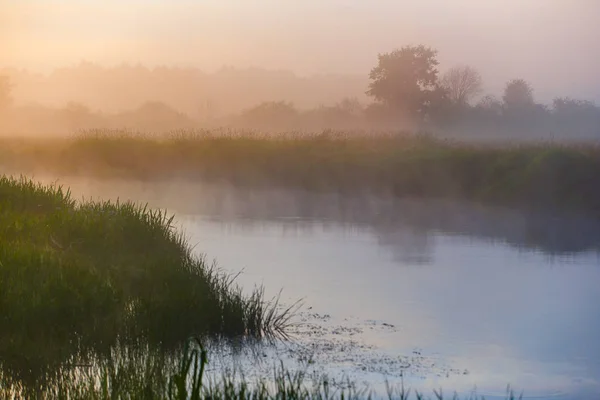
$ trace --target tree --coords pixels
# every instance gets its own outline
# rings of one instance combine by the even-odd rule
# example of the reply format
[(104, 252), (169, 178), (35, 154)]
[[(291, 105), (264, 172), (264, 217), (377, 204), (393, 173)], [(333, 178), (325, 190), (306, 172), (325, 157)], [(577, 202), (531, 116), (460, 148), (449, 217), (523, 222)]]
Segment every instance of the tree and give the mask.
[(363, 115), (364, 111), (364, 107), (357, 98), (352, 98), (346, 97), (336, 104), (334, 108), (339, 111), (342, 115), (346, 116), (359, 117)]
[(476, 108), (477, 109), (489, 114), (496, 115), (501, 115), (502, 111), (502, 102), (498, 100), (495, 96), (491, 95), (486, 95), (477, 103)]
[(8, 107), (12, 104), (12, 98), (11, 96), (12, 86), (8, 77), (6, 76), (0, 76), (0, 110), (6, 109)]
[(597, 135), (600, 124), (600, 108), (597, 107), (594, 102), (586, 100), (579, 100), (566, 97), (561, 98), (554, 98), (551, 111), (554, 118), (554, 122), (558, 124), (558, 128), (567, 131), (571, 134), (592, 134)]
[(552, 110), (554, 114), (560, 117), (581, 117), (587, 115), (592, 115), (597, 113), (598, 109), (594, 103), (590, 101), (573, 99), (568, 97), (564, 97), (562, 98), (554, 98), (552, 106)]
[(140, 129), (145, 130), (166, 130), (184, 128), (191, 126), (191, 122), (187, 116), (165, 103), (160, 101), (147, 101), (129, 115), (134, 125)]
[(81, 129), (85, 127), (90, 129), (90, 126), (86, 126), (89, 122), (91, 120), (92, 114), (91, 110), (85, 105), (77, 102), (72, 101), (67, 104), (65, 108), (61, 110), (61, 114), (64, 119), (65, 124), (72, 130)]
[(508, 110), (524, 110), (533, 108), (535, 104), (533, 94), (533, 90), (529, 84), (524, 79), (515, 79), (508, 82), (505, 88), (503, 98), (504, 107)]
[(371, 81), (367, 94), (382, 103), (395, 113), (410, 117), (425, 117), (429, 107), (440, 94), (438, 82), (438, 72), (437, 67), (439, 63), (436, 58), (437, 51), (420, 44), (419, 46), (406, 46), (388, 53), (378, 55), (378, 65), (371, 70), (369, 77)]
[(271, 127), (276, 129), (289, 128), (295, 123), (298, 116), (298, 112), (292, 103), (281, 101), (267, 101), (243, 112), (240, 116), (240, 121), (245, 125), (255, 128), (259, 128), (266, 129)]
[(440, 82), (441, 86), (445, 89), (449, 100), (458, 105), (466, 106), (472, 98), (481, 92), (482, 84), (482, 78), (478, 71), (469, 66), (464, 66), (460, 65), (449, 69), (442, 77)]

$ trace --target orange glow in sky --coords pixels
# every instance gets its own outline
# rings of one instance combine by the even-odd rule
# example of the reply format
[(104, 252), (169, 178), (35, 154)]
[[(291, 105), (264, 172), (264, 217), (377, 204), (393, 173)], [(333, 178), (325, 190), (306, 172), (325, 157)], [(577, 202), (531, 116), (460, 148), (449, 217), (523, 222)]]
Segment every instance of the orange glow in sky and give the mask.
[(466, 62), (480, 70), (486, 82), (503, 82), (516, 76), (532, 80), (535, 84), (564, 92), (567, 87), (600, 92), (600, 46), (596, 43), (600, 33), (596, 20), (600, 12), (600, 1), (594, 0), (345, 0), (162, 0), (0, 0), (0, 66), (18, 66), (43, 71), (85, 60), (107, 64), (131, 63), (192, 65), (212, 71), (225, 64), (243, 67), (252, 66), (289, 69), (302, 74), (319, 72), (365, 74), (373, 65), (377, 54), (407, 44), (423, 43), (438, 48), (443, 66)]

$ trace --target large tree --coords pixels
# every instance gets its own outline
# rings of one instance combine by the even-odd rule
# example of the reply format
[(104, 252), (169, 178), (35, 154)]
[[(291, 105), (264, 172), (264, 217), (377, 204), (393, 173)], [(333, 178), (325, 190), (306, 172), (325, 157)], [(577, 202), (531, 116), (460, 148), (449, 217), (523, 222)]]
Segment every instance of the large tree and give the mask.
[(458, 105), (465, 106), (477, 95), (481, 92), (482, 84), (482, 78), (478, 71), (469, 66), (464, 65), (461, 65), (453, 67), (443, 74), (440, 83), (445, 90), (450, 101)]
[(438, 83), (438, 72), (437, 67), (439, 63), (436, 57), (437, 51), (428, 47), (420, 46), (406, 46), (388, 53), (378, 54), (378, 65), (371, 70), (370, 75), (371, 82), (366, 93), (374, 98), (393, 112), (410, 117), (424, 117), (431, 105), (441, 93)]

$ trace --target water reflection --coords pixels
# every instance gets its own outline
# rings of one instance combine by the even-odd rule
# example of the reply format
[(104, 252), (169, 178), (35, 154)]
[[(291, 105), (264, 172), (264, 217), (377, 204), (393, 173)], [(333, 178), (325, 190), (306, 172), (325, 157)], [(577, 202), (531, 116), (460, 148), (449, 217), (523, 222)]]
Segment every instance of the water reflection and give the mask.
[[(566, 392), (561, 398), (573, 399), (579, 391), (600, 395), (600, 343), (595, 338), (600, 335), (600, 291), (596, 288), (600, 277), (600, 265), (596, 254), (549, 256), (533, 251), (521, 252), (497, 243), (437, 233), (411, 237), (403, 231), (381, 232), (369, 226), (327, 224), (314, 221), (259, 221), (246, 219), (184, 216), (186, 231), (201, 250), (233, 272), (246, 267), (240, 278), (241, 285), (250, 287), (255, 283), (264, 283), (267, 289), (283, 289), (288, 302), (302, 296), (313, 309), (328, 313), (339, 323), (361, 329), (354, 338), (392, 357), (406, 356), (417, 349), (437, 366), (404, 378), (413, 386), (430, 388), (449, 387), (465, 392), (476, 386), (488, 393), (502, 393), (507, 382), (543, 398)], [(451, 371), (469, 371), (466, 375), (452, 373), (439, 375), (439, 363), (447, 363)], [(380, 376), (354, 372), (361, 379), (382, 383)], [(324, 363), (335, 370), (345, 368), (336, 364), (337, 357), (325, 358)], [(418, 243), (427, 237), (426, 248), (410, 249), (406, 243)], [(427, 267), (423, 269), (411, 254), (422, 260), (422, 254), (428, 254)], [(379, 235), (386, 238), (389, 245), (383, 246)], [(389, 330), (373, 329), (381, 326), (394, 326)]]
[[(177, 181), (166, 183), (146, 183), (114, 180), (106, 181), (90, 181), (77, 178), (62, 177), (57, 182), (71, 187), (77, 198), (116, 198), (147, 202), (153, 207), (168, 208), (171, 212), (218, 217), (224, 220), (236, 221), (237, 226), (276, 222), (288, 229), (312, 229), (311, 221), (317, 221), (325, 228), (334, 227), (338, 228), (367, 227), (375, 232), (382, 245), (395, 249), (398, 259), (423, 264), (431, 262), (431, 240), (438, 233), (475, 238), (488, 241), (504, 243), (519, 249), (540, 251), (550, 255), (563, 255), (589, 251), (600, 252), (600, 221), (575, 214), (554, 215), (478, 205), (470, 203), (435, 200), (382, 198), (368, 195), (348, 196), (337, 194), (319, 194), (295, 190), (264, 189), (260, 190), (242, 189), (223, 184), (202, 184)], [(40, 177), (46, 180), (54, 180), (47, 177)]]

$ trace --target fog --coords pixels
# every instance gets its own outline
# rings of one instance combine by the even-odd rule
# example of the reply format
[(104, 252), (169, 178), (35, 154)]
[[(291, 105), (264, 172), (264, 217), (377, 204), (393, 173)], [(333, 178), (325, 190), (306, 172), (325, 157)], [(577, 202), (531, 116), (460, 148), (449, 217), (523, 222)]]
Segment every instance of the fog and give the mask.
[(47, 72), (55, 68), (71, 65), (83, 59), (108, 65), (124, 62), (135, 64), (196, 66), (210, 72), (226, 65), (290, 70), (301, 74), (328, 73), (365, 75), (374, 64), (377, 54), (405, 44), (426, 43), (440, 50), (442, 64), (468, 63), (480, 70), (491, 89), (496, 89), (516, 75), (531, 81), (544, 99), (563, 94), (600, 99), (600, 47), (596, 42), (600, 29), (595, 22), (600, 12), (600, 3), (593, 0), (490, 0), (483, 2), (472, 0), (406, 0), (400, 1), (318, 0), (281, 2), (273, 0), (244, 1), (228, 0), (126, 1), (4, 0), (0, 3), (2, 48), (0, 64)]
[(67, 176), (59, 177), (42, 171), (34, 176), (43, 183), (69, 186), (76, 200), (131, 200), (186, 217), (198, 216), (249, 228), (270, 224), (279, 224), (288, 229), (310, 230), (316, 224), (322, 224), (326, 229), (342, 228), (348, 230), (367, 228), (377, 234), (380, 245), (391, 248), (403, 262), (426, 263), (431, 257), (429, 245), (435, 235), (441, 233), (506, 245), (518, 250), (539, 252), (549, 256), (565, 256), (588, 252), (600, 255), (600, 226), (597, 221), (576, 213), (551, 215), (546, 212), (517, 210), (450, 200), (411, 198), (400, 199), (384, 195), (357, 194), (352, 196), (332, 192), (316, 193), (300, 189), (278, 188), (250, 189), (227, 183), (192, 182), (177, 177), (161, 182), (147, 182), (125, 179), (96, 180), (83, 177)]
[(438, 50), (439, 73), (459, 64), (469, 65), (481, 73), (483, 84), (481, 95), (501, 97), (504, 86), (510, 79), (523, 78), (534, 88), (536, 101), (549, 105), (554, 98), (566, 96), (589, 101), (600, 101), (600, 47), (596, 42), (600, 29), (595, 22), (600, 12), (600, 3), (594, 0), (490, 0), (483, 2), (475, 0), (409, 0), (399, 1), (317, 0), (280, 2), (273, 0), (243, 1), (225, 0), (129, 1), (0, 0), (0, 74), (11, 77), (13, 104), (64, 107), (70, 102), (82, 103), (92, 111), (112, 113), (135, 109), (150, 101), (159, 101), (193, 119), (203, 119), (239, 113), (265, 101), (286, 101), (301, 109), (334, 105), (347, 97), (365, 104), (371, 101), (365, 94), (369, 81), (369, 72), (377, 63), (377, 55), (407, 45), (423, 44)]

